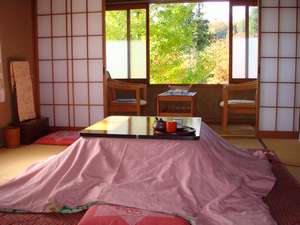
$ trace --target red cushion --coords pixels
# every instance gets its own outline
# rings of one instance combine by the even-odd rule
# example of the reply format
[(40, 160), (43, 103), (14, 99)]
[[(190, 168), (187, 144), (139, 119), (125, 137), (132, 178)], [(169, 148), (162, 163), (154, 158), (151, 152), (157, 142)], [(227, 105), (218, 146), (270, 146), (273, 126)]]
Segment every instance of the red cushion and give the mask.
[(78, 131), (56, 131), (58, 132), (51, 133), (45, 136), (44, 136), (36, 141), (35, 144), (39, 144), (54, 145), (70, 145), (78, 139), (79, 137), (80, 136)]
[(81, 219), (79, 224), (77, 225), (130, 225), (124, 221), (120, 216), (116, 215), (106, 216), (108, 215), (96, 215), (99, 214), (99, 210), (97, 210), (102, 208), (100, 207), (94, 206), (90, 208), (89, 208), (82, 219)]
[(185, 220), (179, 217), (162, 217), (148, 216), (144, 218), (139, 222), (135, 225), (189, 225), (189, 223)]
[(160, 213), (154, 213), (149, 211), (133, 208), (120, 206), (110, 205), (99, 205), (95, 206), (92, 206), (86, 213), (78, 225), (189, 225), (189, 223), (183, 219), (179, 217)]
[(80, 222), (78, 225), (131, 225), (127, 223), (120, 217), (118, 216), (101, 216), (91, 217), (85, 218), (85, 215), (84, 217)]

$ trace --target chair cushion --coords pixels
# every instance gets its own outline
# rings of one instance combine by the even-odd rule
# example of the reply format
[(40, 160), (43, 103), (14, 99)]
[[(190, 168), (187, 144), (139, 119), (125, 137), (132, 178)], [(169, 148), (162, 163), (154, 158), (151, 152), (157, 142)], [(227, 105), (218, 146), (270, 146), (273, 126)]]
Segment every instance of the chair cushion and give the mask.
[[(117, 103), (132, 104), (136, 104), (136, 99), (126, 98), (122, 98), (124, 99), (117, 99), (113, 101), (113, 103)], [(142, 105), (142, 106), (147, 104), (147, 103), (146, 101), (141, 99), (140, 101), (140, 105)]]
[[(235, 99), (233, 100), (228, 100), (228, 105), (238, 105), (236, 104), (240, 105), (244, 104), (246, 105), (250, 105), (248, 104), (253, 105), (255, 105), (255, 101), (253, 100), (243, 100)], [(224, 106), (224, 102), (223, 100), (220, 104), (221, 108), (222, 107)]]

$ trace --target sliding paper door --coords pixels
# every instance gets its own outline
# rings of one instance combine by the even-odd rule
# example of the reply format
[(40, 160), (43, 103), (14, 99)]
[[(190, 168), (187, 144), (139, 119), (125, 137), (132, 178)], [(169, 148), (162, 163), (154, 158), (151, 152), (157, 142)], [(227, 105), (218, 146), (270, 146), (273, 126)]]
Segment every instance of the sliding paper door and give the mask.
[(299, 21), (300, 17), (300, 6), (298, 0), (261, 0), (260, 5), (260, 65), (260, 102), (259, 131), (284, 132), (291, 133), (299, 130), (300, 89), (300, 36), (299, 32), (300, 25)]
[(103, 118), (103, 10), (103, 5), (102, 0), (36, 0), (37, 21), (37, 32), (38, 64), (41, 116), (49, 117), (51, 126), (58, 127), (85, 127)]

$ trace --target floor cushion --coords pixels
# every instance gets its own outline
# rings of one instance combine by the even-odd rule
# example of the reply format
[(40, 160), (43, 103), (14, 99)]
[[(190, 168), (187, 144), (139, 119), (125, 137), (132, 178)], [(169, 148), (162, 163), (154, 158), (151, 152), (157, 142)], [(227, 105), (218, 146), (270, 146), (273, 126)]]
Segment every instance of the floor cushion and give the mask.
[(80, 136), (79, 131), (56, 131), (58, 132), (51, 133), (45, 136), (44, 136), (36, 141), (35, 144), (39, 144), (54, 145), (66, 145), (66, 146), (70, 145), (76, 141)]
[(189, 222), (179, 217), (160, 213), (156, 213), (144, 210), (133, 208), (121, 206), (111, 205), (95, 205), (88, 209), (88, 210), (78, 225), (189, 225)]

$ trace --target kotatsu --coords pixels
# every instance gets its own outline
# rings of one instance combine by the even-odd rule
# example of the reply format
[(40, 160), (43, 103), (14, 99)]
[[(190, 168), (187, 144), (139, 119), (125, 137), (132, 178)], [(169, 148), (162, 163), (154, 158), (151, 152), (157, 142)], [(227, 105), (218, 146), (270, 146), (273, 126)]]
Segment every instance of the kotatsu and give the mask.
[(178, 215), (196, 224), (215, 225), (230, 225), (234, 224), (245, 225), (272, 225), (276, 224), (262, 200), (273, 187), (275, 180), (268, 161), (259, 159), (249, 152), (237, 149), (218, 136), (203, 123), (199, 141), (142, 140), (101, 138), (81, 138), (63, 152), (45, 161), (34, 165), (27, 169), (23, 174), (0, 187), (0, 209), (5, 210), (19, 209), (24, 211), (39, 212), (77, 210), (95, 203), (107, 203), (138, 208), (139, 209)]

